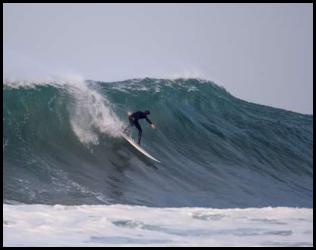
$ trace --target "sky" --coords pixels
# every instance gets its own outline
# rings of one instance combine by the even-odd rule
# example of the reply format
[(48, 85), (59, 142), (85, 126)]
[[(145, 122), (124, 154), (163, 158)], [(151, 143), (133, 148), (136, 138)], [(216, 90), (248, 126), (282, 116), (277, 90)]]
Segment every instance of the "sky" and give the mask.
[(145, 4), (141, 3), (135, 4), (87, 4), (7, 4), (3, 4), (3, 47), (4, 77), (42, 77), (47, 75), (68, 74), (77, 74), (86, 79), (106, 81), (114, 81), (145, 77), (162, 78), (192, 77), (210, 80), (223, 87), (236, 97), (247, 101), (307, 114), (313, 114), (313, 5), (308, 3), (276, 4), (217, 4), (211, 3), (201, 4)]

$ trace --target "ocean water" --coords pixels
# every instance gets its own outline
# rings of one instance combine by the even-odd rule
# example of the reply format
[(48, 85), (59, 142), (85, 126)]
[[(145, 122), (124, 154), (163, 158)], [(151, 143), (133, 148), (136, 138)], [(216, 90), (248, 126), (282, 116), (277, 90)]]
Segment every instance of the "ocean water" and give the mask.
[(294, 247), (298, 246), (309, 247), (313, 246), (313, 213), (312, 209), (292, 208), (270, 208), (224, 209), (196, 208), (164, 208), (123, 205), (84, 205), (78, 206), (48, 205), (12, 205), (4, 204), (4, 246), (104, 246), (109, 247), (134, 246), (160, 246), (164, 247), (175, 246), (195, 246), (199, 247), (214, 246), (285, 246)]
[[(105, 82), (77, 79), (71, 80), (3, 81), (3, 105), (4, 243), (8, 245), (150, 245), (210, 245), (219, 246), (239, 245), (312, 246), (313, 176), (313, 116), (301, 114), (247, 102), (233, 96), (223, 88), (210, 81), (198, 79), (161, 79), (144, 78), (115, 82)], [(152, 130), (145, 120), (140, 122), (143, 129), (142, 147), (162, 163), (154, 163), (138, 152), (119, 135), (128, 123), (127, 112), (149, 109), (151, 113), (149, 117), (157, 126)], [(62, 223), (67, 223), (66, 232), (69, 237), (56, 234)], [(31, 238), (31, 232), (35, 230), (42, 232), (44, 237)], [(105, 222), (103, 234), (93, 232), (101, 226), (100, 220)], [(85, 241), (77, 240), (86, 234)], [(134, 128), (132, 136), (138, 137)], [(239, 218), (244, 225), (238, 225)], [(163, 223), (164, 217), (170, 218)]]

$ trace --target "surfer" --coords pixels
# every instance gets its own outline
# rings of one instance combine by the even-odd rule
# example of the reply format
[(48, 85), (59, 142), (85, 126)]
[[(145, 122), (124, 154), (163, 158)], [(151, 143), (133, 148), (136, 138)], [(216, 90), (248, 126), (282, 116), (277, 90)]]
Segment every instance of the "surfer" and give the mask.
[(138, 121), (140, 119), (146, 119), (146, 121), (150, 124), (153, 129), (155, 128), (155, 125), (148, 119), (147, 115), (151, 114), (150, 113), (150, 111), (146, 110), (145, 112), (139, 111), (132, 113), (133, 114), (128, 113), (129, 122), (129, 126), (128, 126), (124, 129), (124, 133), (125, 133), (127, 129), (128, 129), (134, 125), (138, 130), (138, 144), (140, 145), (141, 138), (142, 134), (142, 129)]

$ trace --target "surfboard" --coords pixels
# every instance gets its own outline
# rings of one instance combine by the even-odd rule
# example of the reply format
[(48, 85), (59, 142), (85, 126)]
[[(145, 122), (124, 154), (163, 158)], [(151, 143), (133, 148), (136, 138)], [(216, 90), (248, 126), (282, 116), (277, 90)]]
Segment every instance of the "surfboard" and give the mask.
[(161, 162), (152, 156), (142, 148), (136, 143), (134, 142), (132, 138), (129, 137), (123, 133), (121, 133), (122, 137), (125, 139), (140, 152), (144, 155), (153, 160), (157, 162)]

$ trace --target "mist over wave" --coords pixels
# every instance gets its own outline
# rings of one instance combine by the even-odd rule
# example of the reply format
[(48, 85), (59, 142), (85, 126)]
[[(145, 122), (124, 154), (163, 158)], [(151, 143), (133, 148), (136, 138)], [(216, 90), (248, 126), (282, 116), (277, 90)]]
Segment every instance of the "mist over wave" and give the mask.
[[(3, 93), (4, 101), (3, 113), (4, 199), (6, 203), (12, 202), (73, 205), (90, 204), (122, 204), (167, 207), (199, 206), (219, 208), (278, 206), (312, 207), (313, 181), (313, 116), (301, 114), (247, 102), (234, 97), (224, 89), (212, 82), (199, 79), (157, 79), (145, 78), (114, 82), (100, 82), (80, 79), (70, 80), (34, 81), (4, 81)], [(128, 123), (126, 113), (146, 109), (151, 111), (150, 119), (158, 126), (153, 131), (145, 121), (141, 121), (143, 132), (142, 146), (155, 157), (161, 160), (161, 164), (155, 164), (136, 151), (120, 136), (120, 132)]]

